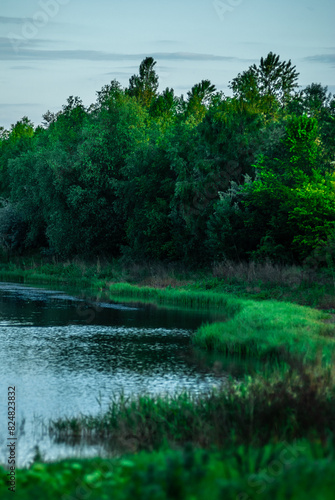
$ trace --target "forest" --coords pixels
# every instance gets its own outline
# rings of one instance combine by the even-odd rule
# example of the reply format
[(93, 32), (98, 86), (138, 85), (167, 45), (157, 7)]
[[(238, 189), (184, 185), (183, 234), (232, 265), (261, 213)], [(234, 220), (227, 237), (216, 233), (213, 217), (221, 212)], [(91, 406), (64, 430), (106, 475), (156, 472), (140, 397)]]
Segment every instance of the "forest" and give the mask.
[(183, 96), (176, 96), (173, 87), (158, 92), (159, 78), (155, 69), (156, 61), (149, 56), (141, 62), (138, 74), (131, 77), (127, 89), (114, 80), (97, 92), (96, 102), (86, 108), (79, 97), (70, 96), (58, 113), (45, 112), (42, 125), (36, 126), (25, 116), (7, 130), (0, 127), (0, 244), (3, 257), (33, 252), (62, 259), (77, 257), (88, 259), (99, 256), (109, 258), (124, 256), (145, 261), (185, 262), (197, 265), (228, 259), (234, 261), (263, 261), (267, 259), (285, 264), (307, 264), (311, 262), (322, 268), (331, 257), (335, 248), (335, 98), (322, 83), (312, 83), (303, 89), (299, 87), (296, 67), (272, 52), (235, 77), (229, 84), (232, 96), (227, 97), (207, 79), (196, 84)]

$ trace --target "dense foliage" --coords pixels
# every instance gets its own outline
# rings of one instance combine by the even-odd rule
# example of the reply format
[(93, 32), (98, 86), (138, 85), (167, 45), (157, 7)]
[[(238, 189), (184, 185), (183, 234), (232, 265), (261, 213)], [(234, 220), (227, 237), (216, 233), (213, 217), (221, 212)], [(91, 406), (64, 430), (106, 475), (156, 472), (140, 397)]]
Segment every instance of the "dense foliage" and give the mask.
[(19, 500), (54, 500), (58, 499), (123, 500), (135, 499), (144, 500), (208, 500), (263, 500), (267, 499), (276, 500), (301, 500), (308, 498), (327, 500), (333, 500), (333, 481), (335, 470), (334, 454), (335, 446), (329, 439), (325, 447), (320, 443), (310, 443), (304, 439), (291, 443), (285, 442), (258, 448), (239, 446), (236, 450), (230, 447), (220, 451), (204, 451), (188, 445), (182, 450), (167, 450), (150, 453), (145, 452), (112, 459), (75, 459), (49, 464), (35, 462), (30, 469), (17, 470), (15, 494), (7, 489), (7, 472), (0, 467), (0, 490), (2, 499), (6, 500), (14, 497)]
[(282, 62), (277, 55), (271, 53), (230, 82), (234, 97), (226, 97), (207, 79), (193, 86), (185, 98), (176, 96), (170, 87), (159, 93), (154, 59), (148, 57), (140, 65), (139, 74), (131, 77), (128, 88), (123, 89), (116, 80), (97, 91), (97, 101), (87, 109), (78, 97), (71, 97), (57, 114), (46, 112), (43, 126), (36, 127), (25, 117), (8, 130), (0, 129), (0, 242), (3, 252), (24, 252), (29, 249), (60, 258), (127, 255), (133, 258), (202, 263), (225, 258), (239, 260), (270, 258), (290, 263), (300, 263), (325, 249), (332, 254), (335, 219), (334, 193), (335, 123), (335, 100), (321, 84), (314, 83), (300, 91), (297, 85), (298, 74), (290, 62)]

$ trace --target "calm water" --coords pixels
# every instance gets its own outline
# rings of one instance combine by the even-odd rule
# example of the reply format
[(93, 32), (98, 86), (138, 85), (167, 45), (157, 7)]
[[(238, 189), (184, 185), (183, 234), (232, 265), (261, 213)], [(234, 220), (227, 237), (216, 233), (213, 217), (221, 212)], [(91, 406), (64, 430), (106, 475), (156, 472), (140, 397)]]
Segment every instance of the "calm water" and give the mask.
[(122, 392), (128, 395), (140, 393), (173, 393), (184, 389), (199, 393), (221, 383), (226, 376), (213, 370), (214, 359), (210, 361), (192, 349), (190, 343), (190, 335), (202, 322), (220, 319), (217, 313), (161, 308), (147, 305), (98, 302), (88, 302), (80, 297), (80, 292), (72, 293), (10, 283), (0, 283), (0, 463), (4, 463), (7, 455), (7, 386), (16, 386), (16, 424), (18, 428), (17, 460), (20, 466), (29, 465), (35, 452), (33, 447), (38, 444), (40, 451), (47, 461), (71, 455), (103, 454), (103, 450), (85, 447), (77, 448), (51, 443), (46, 427), (49, 419), (82, 414), (97, 414), (106, 410), (112, 397)]

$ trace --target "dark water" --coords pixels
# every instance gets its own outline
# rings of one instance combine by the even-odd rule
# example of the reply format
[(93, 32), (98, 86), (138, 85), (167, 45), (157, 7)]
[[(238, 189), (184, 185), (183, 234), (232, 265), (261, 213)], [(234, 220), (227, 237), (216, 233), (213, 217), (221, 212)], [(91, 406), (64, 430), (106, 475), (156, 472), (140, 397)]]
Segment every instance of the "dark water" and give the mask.
[(6, 461), (8, 431), (7, 404), (7, 386), (16, 386), (16, 426), (18, 430), (17, 459), (20, 466), (28, 465), (34, 455), (34, 446), (38, 444), (40, 451), (47, 461), (70, 455), (103, 454), (103, 450), (92, 448), (73, 448), (51, 442), (47, 430), (48, 419), (83, 414), (97, 414), (106, 410), (112, 397), (121, 393), (132, 395), (140, 393), (161, 394), (178, 392), (185, 389), (197, 393), (209, 390), (215, 385), (220, 385), (225, 375), (214, 370), (215, 360), (209, 360), (191, 347), (190, 338), (193, 331), (203, 323), (223, 318), (216, 312), (172, 309), (140, 304), (122, 304), (103, 302), (90, 302), (80, 297), (80, 292), (51, 291), (40, 287), (31, 287), (10, 283), (0, 283), (0, 464)]

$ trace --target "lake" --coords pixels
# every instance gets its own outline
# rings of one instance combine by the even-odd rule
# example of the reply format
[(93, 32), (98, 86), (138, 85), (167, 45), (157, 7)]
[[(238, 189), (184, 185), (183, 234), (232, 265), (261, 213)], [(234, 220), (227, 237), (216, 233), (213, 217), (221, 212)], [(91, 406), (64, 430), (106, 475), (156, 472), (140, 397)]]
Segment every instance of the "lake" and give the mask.
[(6, 462), (8, 437), (7, 390), (10, 385), (16, 388), (17, 466), (27, 466), (34, 459), (36, 444), (45, 460), (54, 460), (69, 456), (81, 456), (104, 455), (104, 449), (85, 445), (72, 446), (54, 443), (48, 435), (48, 420), (84, 414), (97, 414), (106, 410), (111, 399), (121, 394), (134, 395), (141, 393), (152, 394), (170, 394), (185, 390), (195, 393), (203, 393), (224, 382), (227, 374), (217, 369), (217, 358), (192, 348), (190, 338), (195, 329), (205, 322), (224, 319), (220, 312), (176, 309), (137, 303), (111, 303), (105, 300), (88, 301), (79, 290), (50, 290), (44, 287), (29, 286), (13, 283), (0, 283), (0, 463)]

